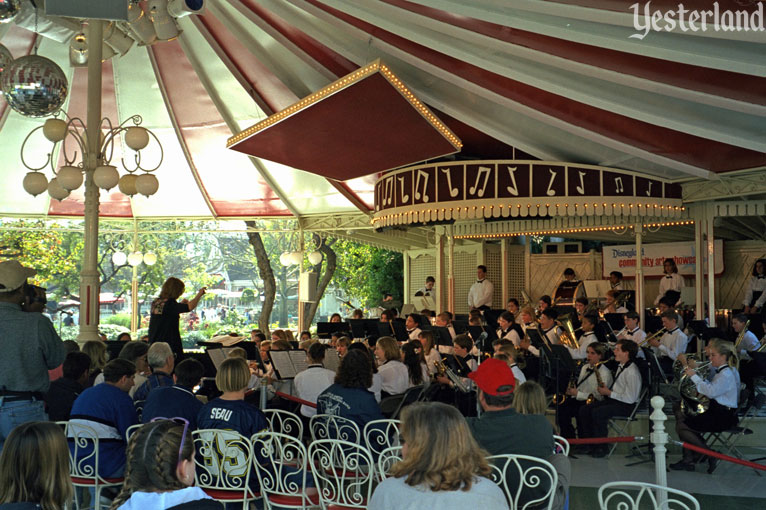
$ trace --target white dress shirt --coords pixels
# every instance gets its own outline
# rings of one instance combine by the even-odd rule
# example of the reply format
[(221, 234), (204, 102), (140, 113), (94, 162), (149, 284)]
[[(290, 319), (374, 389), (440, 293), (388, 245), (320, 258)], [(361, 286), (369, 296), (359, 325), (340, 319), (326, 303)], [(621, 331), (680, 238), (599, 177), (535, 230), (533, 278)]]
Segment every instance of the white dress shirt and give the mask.
[(435, 362), (439, 362), (442, 358), (440, 353), (436, 348), (432, 348), (429, 354), (425, 355), (425, 359), (428, 370), (430, 375), (436, 374), (436, 369)]
[(395, 360), (390, 360), (378, 367), (378, 372), (381, 378), (381, 389), (391, 395), (397, 395), (405, 392), (409, 386), (409, 375), (407, 367), (402, 362)]
[(510, 367), (515, 379), (515, 386), (517, 387), (522, 383), (526, 382), (526, 378), (524, 374), (515, 362)]
[[(297, 374), (294, 380), (294, 384), (297, 397), (315, 403), (320, 393), (333, 384), (336, 373), (319, 365), (310, 365), (307, 369)], [(316, 408), (305, 405), (301, 405), (300, 412), (304, 416), (310, 417), (316, 415)]]
[(717, 370), (711, 369), (708, 380), (703, 379), (695, 373), (691, 379), (695, 384), (698, 392), (716, 401), (721, 405), (735, 410), (738, 406), (738, 400), (740, 384), (740, 379), (738, 371), (726, 365), (724, 365)]
[(673, 273), (664, 276), (660, 279), (659, 288), (659, 293), (654, 302), (655, 306), (659, 304), (660, 299), (664, 297), (667, 291), (674, 291), (681, 292), (683, 285), (683, 278), (677, 273)]
[(629, 404), (635, 404), (638, 400), (640, 396), (642, 387), (642, 379), (638, 368), (635, 363), (630, 363), (626, 369), (625, 365), (620, 365), (617, 370), (611, 388), (612, 392), (610, 398)]
[(674, 361), (676, 360), (678, 355), (686, 352), (688, 341), (688, 337), (677, 327), (667, 332), (661, 337), (660, 344), (657, 350), (663, 355), (667, 356)]
[(610, 286), (611, 290), (620, 291), (624, 290), (623, 282), (621, 281), (613, 285), (610, 281)]
[(498, 328), (497, 333), (497, 337), (502, 340), (502, 339), (506, 339), (512, 342), (515, 347), (518, 347), (521, 340), (519, 336), (517, 331), (512, 327), (507, 331), (503, 331), (502, 328)]
[(760, 343), (755, 334), (748, 330), (745, 334), (738, 348), (738, 352), (740, 359), (747, 360), (751, 359), (747, 351), (755, 351), (760, 347)]
[(752, 276), (751, 275), (747, 288), (743, 302), (743, 306), (749, 306), (752, 301), (754, 292), (760, 291), (761, 295), (753, 305), (757, 308), (762, 308), (766, 302), (766, 277)]
[(419, 337), (420, 332), (421, 334), (421, 329), (417, 327), (412, 330), (407, 330), (407, 332), (409, 340), (417, 340)]
[(567, 346), (567, 348), (572, 358), (576, 360), (581, 359), (585, 359), (587, 355), (587, 347), (591, 344), (598, 341), (598, 340), (594, 332), (590, 331), (583, 334), (578, 341), (579, 345), (579, 349), (575, 349), (571, 347)]
[(626, 339), (631, 340), (639, 344), (645, 340), (646, 334), (638, 325), (635, 329), (631, 330), (626, 329), (617, 336), (618, 340)]
[(493, 286), (492, 282), (485, 278), (484, 280), (477, 280), (470, 288), (468, 295), (468, 303), (469, 309), (474, 308), (478, 308), (482, 306), (492, 307), (493, 291)]
[[(581, 369), (576, 385), (577, 393), (576, 400), (585, 401), (592, 393), (597, 400), (603, 400), (604, 396), (597, 392), (598, 381), (593, 368), (589, 364), (585, 364)], [(598, 372), (605, 386), (608, 388), (612, 385), (613, 379), (611, 371), (602, 363), (598, 368)]]
[(373, 373), (373, 381), (372, 385), (367, 389), (374, 394), (377, 402), (380, 403), (381, 399), (382, 379), (380, 374), (380, 372)]

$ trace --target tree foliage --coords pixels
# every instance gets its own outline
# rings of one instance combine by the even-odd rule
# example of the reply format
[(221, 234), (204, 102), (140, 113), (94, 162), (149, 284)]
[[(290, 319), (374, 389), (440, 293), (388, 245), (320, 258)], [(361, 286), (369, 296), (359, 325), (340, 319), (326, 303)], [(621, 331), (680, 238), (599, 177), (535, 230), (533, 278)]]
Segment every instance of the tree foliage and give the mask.
[(343, 291), (347, 300), (355, 306), (370, 307), (378, 306), (384, 293), (392, 293), (396, 299), (401, 299), (403, 292), (403, 257), (401, 253), (381, 249), (367, 245), (345, 240), (339, 240), (333, 247), (337, 255), (338, 263), (338, 268), (332, 280), (332, 284)]

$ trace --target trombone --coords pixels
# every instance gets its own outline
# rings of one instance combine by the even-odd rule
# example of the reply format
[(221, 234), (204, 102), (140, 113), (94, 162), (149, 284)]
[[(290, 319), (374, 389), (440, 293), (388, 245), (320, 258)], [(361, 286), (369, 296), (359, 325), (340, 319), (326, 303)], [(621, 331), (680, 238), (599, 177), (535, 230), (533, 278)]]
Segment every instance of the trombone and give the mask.
[(643, 347), (647, 345), (649, 341), (657, 338), (660, 337), (667, 332), (667, 329), (663, 327), (663, 328), (656, 332), (651, 335), (647, 336), (643, 341), (638, 344), (639, 347)]
[(737, 337), (734, 345), (735, 347), (735, 352), (738, 352), (738, 349), (744, 337), (748, 330), (748, 327), (750, 323), (750, 319), (748, 319), (740, 332)]

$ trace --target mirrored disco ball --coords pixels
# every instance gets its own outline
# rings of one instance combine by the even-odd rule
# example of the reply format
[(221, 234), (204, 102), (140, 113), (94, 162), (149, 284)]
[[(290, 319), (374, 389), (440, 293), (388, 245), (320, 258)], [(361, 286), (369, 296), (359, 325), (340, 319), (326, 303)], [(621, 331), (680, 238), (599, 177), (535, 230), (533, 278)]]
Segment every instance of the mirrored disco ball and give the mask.
[(0, 77), (0, 85), (7, 101), (14, 110), (23, 115), (33, 117), (40, 117), (49, 115), (57, 111), (64, 103), (68, 90), (67, 79), (61, 68), (55, 63), (47, 58), (36, 55), (32, 55), (19, 58), (13, 61)]
[(4, 46), (0, 44), (0, 76), (4, 70), (13, 62), (13, 58), (9, 50)]
[(21, 0), (0, 0), (0, 23), (7, 23), (13, 20), (20, 11), (21, 4)]

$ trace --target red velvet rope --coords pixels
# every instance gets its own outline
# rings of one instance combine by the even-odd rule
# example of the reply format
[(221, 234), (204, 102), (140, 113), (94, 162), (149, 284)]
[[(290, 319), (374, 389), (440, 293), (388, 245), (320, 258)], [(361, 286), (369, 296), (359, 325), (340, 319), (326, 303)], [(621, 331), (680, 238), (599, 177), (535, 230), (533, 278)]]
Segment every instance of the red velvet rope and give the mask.
[(584, 444), (597, 444), (620, 443), (625, 443), (634, 442), (638, 440), (642, 440), (643, 438), (639, 436), (622, 436), (620, 437), (611, 437), (589, 438), (576, 438), (568, 439), (569, 445)]
[(285, 399), (305, 405), (313, 408), (317, 408), (317, 404), (312, 402), (307, 401), (291, 395), (278, 391), (276, 391), (275, 394), (280, 397)]
[(733, 457), (685, 442), (681, 443), (675, 442), (684, 448), (706, 455), (711, 456), (726, 461), (738, 464), (759, 470), (766, 470), (766, 466), (749, 461)]

